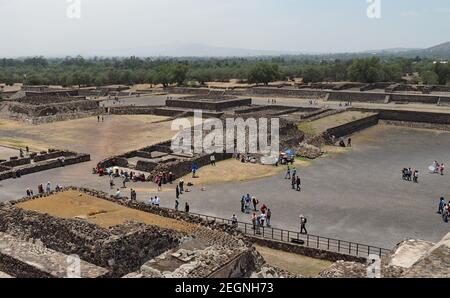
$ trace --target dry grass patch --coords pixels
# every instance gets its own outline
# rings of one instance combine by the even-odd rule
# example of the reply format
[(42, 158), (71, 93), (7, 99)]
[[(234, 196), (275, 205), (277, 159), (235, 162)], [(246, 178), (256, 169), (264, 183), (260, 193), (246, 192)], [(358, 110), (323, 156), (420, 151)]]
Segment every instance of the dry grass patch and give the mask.
[(209, 165), (201, 168), (197, 171), (198, 178), (193, 179), (191, 174), (186, 175), (184, 178), (185, 182), (191, 181), (195, 185), (205, 185), (228, 182), (240, 182), (254, 180), (269, 177), (276, 175), (284, 170), (284, 167), (279, 166), (279, 167), (263, 165), (259, 164), (241, 163), (240, 161), (233, 159), (229, 159), (217, 163), (215, 167)]

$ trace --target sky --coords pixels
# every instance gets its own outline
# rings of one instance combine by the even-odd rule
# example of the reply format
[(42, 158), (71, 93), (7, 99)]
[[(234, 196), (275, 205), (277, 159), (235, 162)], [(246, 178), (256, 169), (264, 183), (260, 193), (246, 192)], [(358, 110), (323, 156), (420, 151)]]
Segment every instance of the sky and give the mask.
[[(450, 0), (268, 0), (0, 0), (0, 57), (36, 56), (41, 55), (49, 57), (70, 55), (97, 56), (143, 56), (164, 55), (164, 51), (169, 48), (176, 54), (203, 45), (211, 47), (309, 53), (333, 53), (398, 48), (424, 48), (450, 41)], [(367, 9), (376, 5), (367, 2), (380, 2), (381, 10), (372, 10), (369, 18)]]

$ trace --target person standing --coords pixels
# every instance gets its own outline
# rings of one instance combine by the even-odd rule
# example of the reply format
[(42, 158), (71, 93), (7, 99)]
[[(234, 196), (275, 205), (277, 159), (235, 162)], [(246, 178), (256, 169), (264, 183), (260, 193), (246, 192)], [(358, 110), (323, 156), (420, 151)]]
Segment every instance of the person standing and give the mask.
[(294, 176), (292, 176), (291, 183), (292, 188), (294, 191), (296, 182), (296, 177)]
[(158, 191), (162, 191), (162, 177), (159, 177), (157, 181), (158, 189)]
[(257, 211), (257, 206), (259, 203), (259, 201), (255, 198), (257, 197), (253, 197), (252, 200), (252, 202), (254, 207), (254, 211)]
[(419, 174), (418, 170), (415, 170), (413, 174), (413, 179), (414, 183), (418, 183), (419, 175)]
[(238, 224), (238, 220), (235, 214), (234, 213), (231, 219), (231, 222), (233, 226), (237, 226)]
[(184, 180), (182, 177), (179, 182), (179, 186), (180, 194), (183, 194), (184, 190)]
[(109, 181), (110, 189), (113, 189), (114, 185), (113, 175), (111, 173), (110, 176), (108, 177), (110, 177)]
[(185, 206), (185, 212), (188, 213), (189, 213), (190, 209), (190, 207), (188, 203), (186, 201)]
[(180, 193), (179, 187), (177, 184), (176, 189), (176, 199), (179, 199)]
[(178, 211), (179, 209), (179, 201), (177, 198), (175, 201), (175, 210)]
[(268, 209), (266, 215), (266, 223), (267, 227), (270, 227), (271, 225), (271, 209)]
[(443, 221), (447, 223), (448, 222), (449, 212), (449, 205), (445, 204), (443, 208), (443, 212), (442, 215)]
[(352, 140), (353, 139), (349, 138), (348, 139), (347, 147), (352, 147)]
[(216, 165), (215, 160), (216, 162), (215, 156), (213, 153), (210, 157), (211, 166), (215, 166)]
[(242, 196), (241, 201), (241, 212), (244, 213), (245, 211), (245, 196)]
[(261, 227), (265, 227), (264, 226), (266, 219), (266, 215), (263, 213), (261, 213), (259, 217), (259, 222)]
[(300, 233), (302, 234), (306, 234), (308, 233), (306, 228), (307, 220), (305, 216), (303, 215), (298, 216), (300, 217)]
[(440, 174), (443, 175), (444, 175), (444, 173), (445, 167), (443, 162), (440, 166)]
[(51, 192), (51, 183), (49, 182), (47, 182), (46, 188), (46, 192), (49, 193)]
[(445, 204), (445, 199), (442, 197), (441, 196), (438, 207), (438, 212), (436, 213), (441, 214), (443, 213), (443, 211)]

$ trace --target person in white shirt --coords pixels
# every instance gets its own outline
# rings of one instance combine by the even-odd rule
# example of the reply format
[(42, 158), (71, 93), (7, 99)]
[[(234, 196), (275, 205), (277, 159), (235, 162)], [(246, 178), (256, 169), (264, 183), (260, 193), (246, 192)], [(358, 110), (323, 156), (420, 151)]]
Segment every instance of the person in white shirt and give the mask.
[(154, 204), (155, 206), (159, 207), (160, 203), (160, 198), (159, 197), (155, 197)]
[(120, 189), (117, 189), (115, 196), (115, 198), (119, 199), (121, 196), (121, 194)]

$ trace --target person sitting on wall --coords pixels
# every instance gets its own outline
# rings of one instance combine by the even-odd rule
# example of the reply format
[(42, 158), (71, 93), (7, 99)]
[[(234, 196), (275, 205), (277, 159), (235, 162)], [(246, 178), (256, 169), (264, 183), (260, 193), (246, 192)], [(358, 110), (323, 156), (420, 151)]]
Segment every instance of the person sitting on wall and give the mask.
[(347, 147), (346, 146), (345, 143), (343, 139), (341, 139), (339, 143), (339, 146), (343, 148)]

